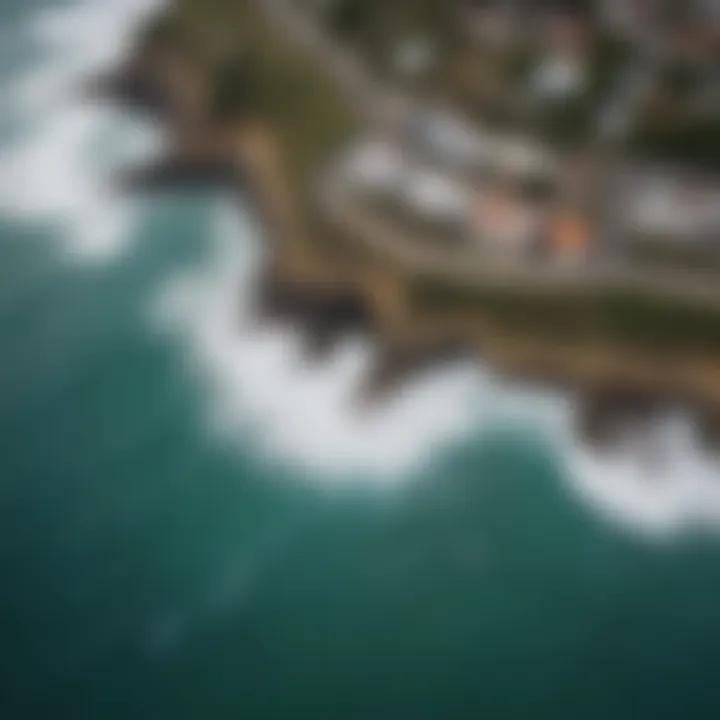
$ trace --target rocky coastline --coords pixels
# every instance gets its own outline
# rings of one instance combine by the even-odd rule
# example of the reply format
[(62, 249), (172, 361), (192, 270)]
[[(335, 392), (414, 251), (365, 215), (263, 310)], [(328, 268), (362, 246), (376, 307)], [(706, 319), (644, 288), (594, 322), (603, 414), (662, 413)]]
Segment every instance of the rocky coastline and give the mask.
[(353, 241), (351, 228), (326, 226), (336, 243), (318, 242), (304, 219), (307, 200), (299, 198), (283, 164), (282, 141), (271, 126), (258, 120), (216, 124), (209, 119), (202, 79), (196, 78), (172, 58), (151, 53), (132, 59), (117, 71), (88, 83), (87, 91), (91, 96), (123, 103), (133, 110), (150, 114), (168, 129), (169, 153), (123, 174), (118, 180), (121, 187), (134, 193), (162, 189), (230, 187), (255, 206), (270, 250), (257, 298), (258, 318), (289, 323), (305, 328), (309, 355), (321, 359), (341, 337), (353, 332), (373, 336), (377, 346), (378, 362), (368, 374), (365, 401), (375, 401), (419, 369), (464, 357), (478, 357), (501, 376), (556, 386), (579, 395), (578, 431), (587, 442), (600, 447), (612, 440), (613, 430), (630, 417), (645, 423), (667, 408), (678, 407), (692, 411), (700, 438), (714, 448), (720, 447), (720, 354), (682, 351), (662, 353), (630, 348), (603, 341), (575, 343), (541, 335), (511, 332), (482, 310), (455, 312), (418, 307), (412, 292), (413, 279), (403, 268), (391, 266), (385, 259), (365, 254)]

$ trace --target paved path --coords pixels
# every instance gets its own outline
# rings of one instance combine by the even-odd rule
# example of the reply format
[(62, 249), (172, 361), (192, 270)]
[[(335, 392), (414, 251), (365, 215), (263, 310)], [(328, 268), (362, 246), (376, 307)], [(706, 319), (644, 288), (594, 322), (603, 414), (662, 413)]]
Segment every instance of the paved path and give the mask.
[(514, 290), (532, 293), (604, 294), (608, 292), (633, 292), (652, 297), (673, 298), (691, 303), (720, 306), (720, 284), (712, 277), (701, 277), (690, 271), (673, 270), (665, 271), (656, 270), (639, 272), (635, 269), (622, 266), (600, 266), (589, 263), (565, 267), (550, 262), (546, 265), (498, 261), (480, 251), (458, 253), (421, 239), (414, 233), (383, 217), (366, 203), (357, 199), (357, 194), (333, 177), (331, 181), (322, 184), (320, 195), (323, 208), (334, 221), (351, 230), (371, 251), (399, 266), (419, 275), (443, 279), (461, 286)]

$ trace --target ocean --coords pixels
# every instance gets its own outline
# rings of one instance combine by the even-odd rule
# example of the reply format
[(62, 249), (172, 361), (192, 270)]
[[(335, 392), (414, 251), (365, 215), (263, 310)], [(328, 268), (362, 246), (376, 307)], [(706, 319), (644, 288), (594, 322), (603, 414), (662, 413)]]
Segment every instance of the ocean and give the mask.
[(120, 58), (135, 26), (153, 6), (146, 0), (3, 0), (0, 6), (0, 680), (0, 718), (255, 720), (282, 718), (398, 720), (402, 718), (705, 719), (720, 716), (715, 670), (720, 650), (720, 463), (696, 445), (679, 413), (661, 422), (662, 462), (648, 463), (632, 444), (607, 457), (591, 453), (573, 435), (573, 398), (495, 378), (490, 368), (467, 362), (435, 368), (400, 388), (379, 407), (359, 413), (354, 400), (374, 350), (367, 338), (351, 338), (323, 362), (309, 363), (296, 329), (260, 322), (253, 312), (253, 286), (264, 258), (262, 233), (243, 198), (207, 193), (131, 198), (113, 189), (114, 172), (161, 149), (162, 131), (116, 107), (87, 103), (80, 94), (82, 79)]

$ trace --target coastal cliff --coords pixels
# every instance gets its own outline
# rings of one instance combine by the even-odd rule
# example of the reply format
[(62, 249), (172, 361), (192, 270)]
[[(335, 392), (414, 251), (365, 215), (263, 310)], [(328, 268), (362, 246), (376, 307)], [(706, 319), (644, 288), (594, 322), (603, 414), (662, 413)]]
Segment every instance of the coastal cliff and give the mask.
[[(720, 432), (720, 308), (686, 308), (686, 314), (664, 316), (662, 302), (646, 311), (653, 333), (635, 332), (630, 324), (616, 320), (624, 312), (601, 298), (582, 312), (583, 299), (569, 295), (542, 310), (544, 300), (527, 291), (508, 290), (489, 299), (481, 292), (464, 294), (436, 278), (422, 277), (357, 237), (362, 229), (323, 214), (312, 192), (316, 174), (344, 134), (339, 132), (321, 149), (298, 135), (302, 128), (283, 127), (283, 103), (274, 113), (261, 104), (244, 103), (243, 96), (258, 89), (236, 86), (242, 112), (231, 107), (217, 113), (218, 73), (208, 59), (198, 60), (166, 38), (145, 33), (141, 49), (116, 73), (93, 85), (93, 91), (160, 116), (170, 136), (169, 154), (121, 177), (122, 186), (138, 190), (194, 185), (232, 187), (253, 199), (270, 251), (258, 303), (259, 315), (299, 324), (307, 330), (310, 352), (321, 355), (342, 335), (351, 331), (372, 334), (379, 348), (377, 365), (368, 376), (368, 396), (376, 397), (419, 367), (465, 356), (480, 358), (502, 376), (522, 378), (569, 388), (585, 400), (580, 425), (589, 439), (599, 439), (608, 418), (637, 415), (673, 404), (697, 410), (705, 436), (715, 442)], [(264, 80), (277, 83), (279, 92), (294, 93), (279, 77)], [(292, 64), (296, 56), (285, 48), (273, 51)], [(276, 74), (283, 62), (274, 57), (268, 62)], [(671, 324), (679, 316), (682, 328)], [(292, 120), (307, 123), (306, 115)], [(299, 96), (296, 105), (308, 102)]]

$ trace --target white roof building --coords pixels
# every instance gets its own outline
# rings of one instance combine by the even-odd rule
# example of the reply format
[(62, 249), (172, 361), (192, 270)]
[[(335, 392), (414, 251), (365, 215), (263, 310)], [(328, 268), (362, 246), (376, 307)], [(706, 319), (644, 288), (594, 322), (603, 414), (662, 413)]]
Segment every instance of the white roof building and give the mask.
[(395, 49), (393, 57), (393, 64), (397, 71), (403, 75), (408, 76), (416, 76), (421, 75), (430, 70), (435, 61), (436, 54), (434, 46), (427, 39), (420, 37), (416, 37), (403, 40), (398, 43)]
[(364, 189), (388, 192), (397, 191), (404, 181), (408, 173), (408, 167), (405, 159), (400, 149), (391, 143), (380, 140), (363, 141), (352, 148), (342, 161), (342, 171), (345, 178), (352, 183)]
[(430, 151), (449, 163), (463, 165), (481, 164), (487, 160), (491, 147), (492, 140), (481, 130), (447, 112), (439, 111), (423, 112), (414, 127), (417, 139), (427, 146)]
[(381, 140), (367, 140), (355, 145), (341, 160), (340, 171), (343, 179), (361, 190), (373, 192), (395, 199), (408, 210), (421, 217), (446, 222), (457, 222), (466, 219), (469, 215), (471, 201), (469, 188), (442, 171), (419, 167), (410, 162), (395, 144)]
[(541, 220), (540, 209), (519, 199), (490, 190), (479, 194), (474, 201), (472, 216), (472, 229), (483, 247), (491, 246), (495, 250), (506, 253), (516, 254), (527, 250), (529, 245), (539, 232)]
[(566, 54), (557, 54), (546, 58), (539, 66), (531, 78), (531, 92), (542, 100), (561, 100), (573, 95), (579, 95), (585, 88), (587, 79), (585, 66), (581, 59), (575, 56)]
[(641, 180), (627, 202), (626, 208), (626, 220), (631, 230), (656, 237), (672, 237), (685, 241), (707, 238), (711, 234), (720, 235), (720, 188), (695, 185), (686, 180), (660, 177)]
[(550, 175), (556, 171), (557, 165), (550, 153), (537, 143), (529, 139), (521, 137), (505, 137), (494, 140), (492, 148), (492, 164), (501, 170), (512, 175), (527, 177), (534, 177)]
[(416, 213), (428, 219), (453, 222), (462, 221), (468, 218), (471, 206), (471, 194), (465, 186), (442, 173), (428, 170), (421, 170), (409, 176), (404, 186), (402, 196), (405, 203)]

